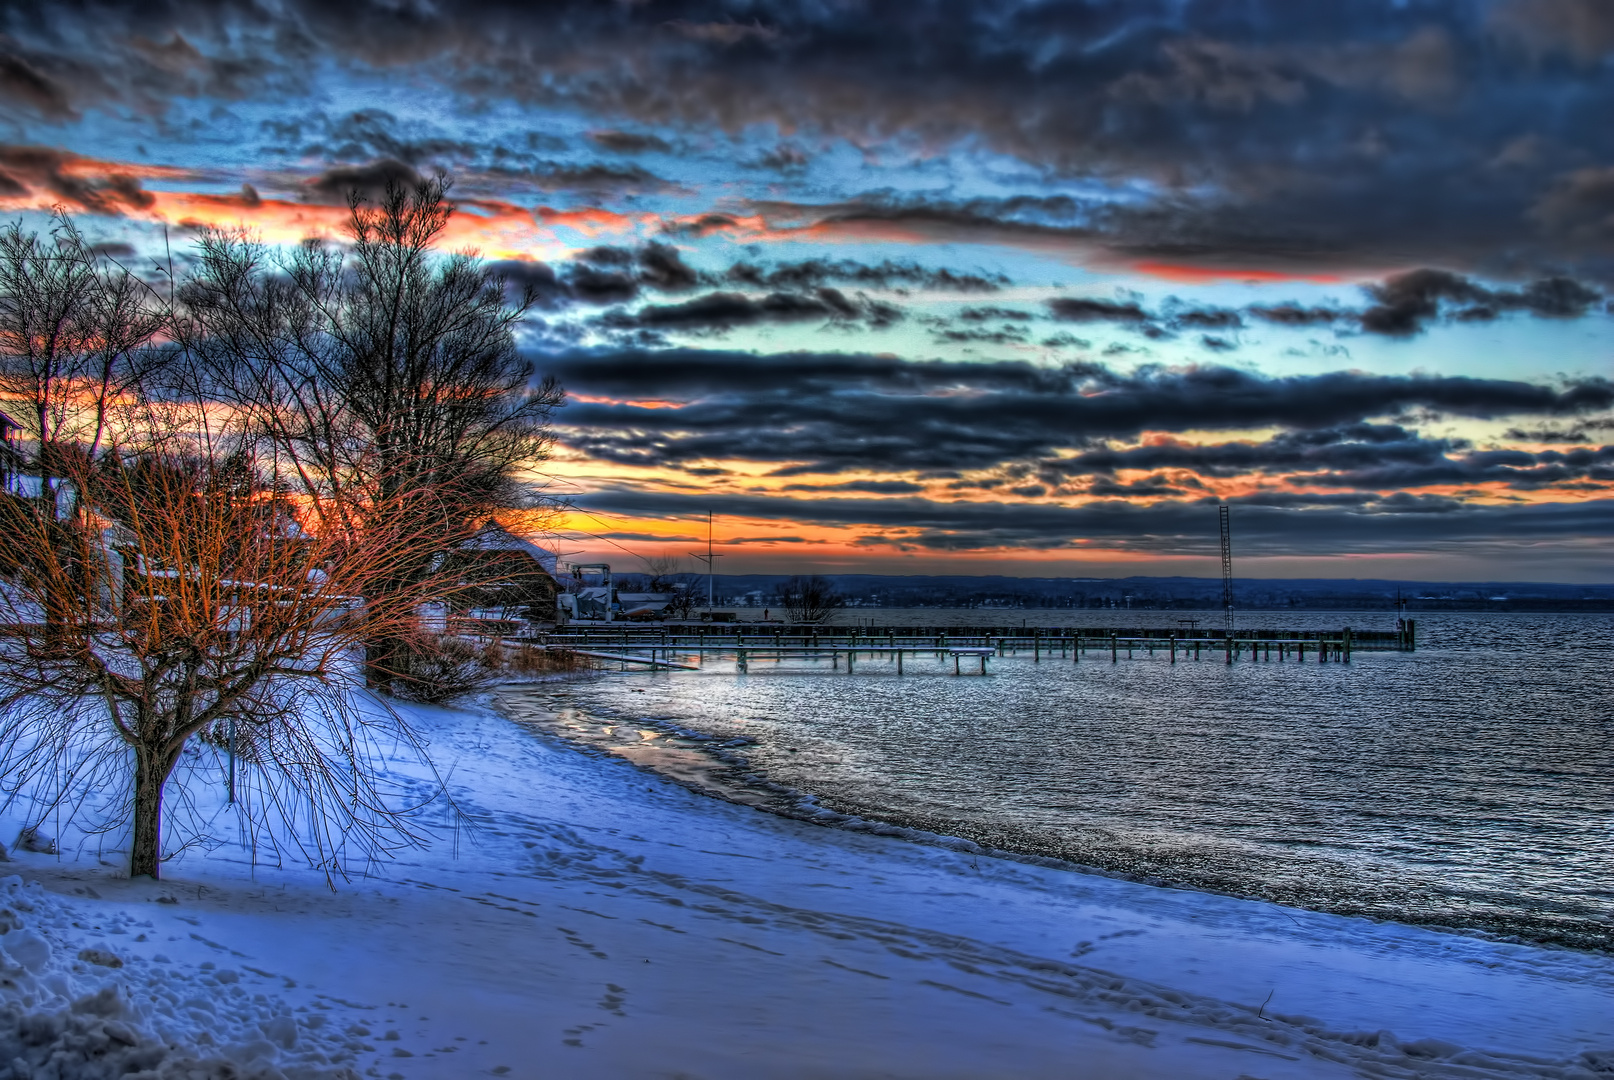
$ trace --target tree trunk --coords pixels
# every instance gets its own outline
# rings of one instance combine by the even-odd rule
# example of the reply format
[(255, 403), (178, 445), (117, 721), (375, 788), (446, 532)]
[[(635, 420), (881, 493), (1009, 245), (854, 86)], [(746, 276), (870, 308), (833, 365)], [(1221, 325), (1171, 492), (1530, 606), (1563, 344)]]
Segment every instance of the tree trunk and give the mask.
[(133, 817), (133, 833), (130, 858), (130, 877), (149, 876), (155, 880), (160, 878), (161, 845), (160, 834), (163, 789), (174, 762), (136, 746), (136, 760)]
[(365, 642), (365, 660), (364, 667), (366, 688), (384, 693), (390, 693), (390, 675), (386, 670), (383, 647), (380, 638), (371, 638)]
[(408, 653), (406, 644), (397, 634), (383, 634), (370, 639), (366, 644), (366, 686), (388, 695), (394, 694), (394, 681), (408, 678)]
[[(388, 620), (368, 635), (365, 644), (365, 667), (366, 685), (370, 688), (392, 696), (395, 691), (395, 683), (408, 681), (411, 670), (411, 643), (394, 620)], [(384, 587), (367, 599), (374, 606), (388, 612), (397, 606), (396, 594), (403, 589)]]

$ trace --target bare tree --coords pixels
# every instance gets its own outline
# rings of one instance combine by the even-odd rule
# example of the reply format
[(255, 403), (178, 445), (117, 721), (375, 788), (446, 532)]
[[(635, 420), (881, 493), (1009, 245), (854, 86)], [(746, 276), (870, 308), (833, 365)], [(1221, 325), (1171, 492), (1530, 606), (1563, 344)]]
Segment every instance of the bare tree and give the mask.
[[(412, 638), (421, 605), (452, 600), (467, 583), (440, 558), (445, 542), (422, 511), (453, 500), (455, 472), (424, 442), (408, 450), (345, 437), (322, 445), (344, 468), (320, 473), (269, 413), (295, 399), (219, 400), (219, 371), (204, 322), (173, 322), (154, 298), (103, 267), (67, 221), (60, 221), (53, 249), (15, 229), (0, 238), (0, 325), (11, 388), (36, 410), (35, 468), (75, 494), (67, 504), (0, 493), (0, 799), (26, 802), (35, 816), (65, 807), (92, 828), (129, 828), (130, 873), (155, 876), (176, 842), (164, 832), (175, 808), (205, 803), (192, 780), (225, 778), (209, 770), (227, 750), (231, 799), (255, 837), (274, 820), (327, 872), (412, 838), (408, 807), (420, 792), (388, 787), (380, 756), (420, 745), (397, 713), (360, 706), (353, 692), (358, 644)], [(332, 424), (356, 424), (349, 413), (332, 405)], [(272, 365), (260, 373), (267, 386), (286, 374)]]
[(696, 603), (695, 576), (684, 571), (682, 560), (675, 555), (662, 555), (645, 558), (649, 591), (670, 595), (665, 611), (672, 618), (682, 620), (691, 619)]
[[(442, 555), (469, 540), (491, 516), (534, 503), (531, 467), (546, 459), (552, 439), (548, 420), (564, 393), (552, 379), (540, 378), (516, 348), (514, 330), (533, 300), (507, 303), (505, 285), (471, 252), (435, 257), (433, 249), (452, 211), (443, 177), (408, 188), (393, 184), (373, 207), (355, 194), (350, 200), (349, 251), (307, 243), (280, 260), (242, 233), (212, 232), (201, 237), (198, 268), (181, 293), (188, 315), (182, 339), (212, 363), (220, 394), (253, 419), (264, 438), (287, 462), (321, 511), (344, 515), (329, 526), (360, 536), (370, 529), (407, 529), (436, 538), (437, 548), (394, 559), (391, 576), (372, 582), (373, 596), (409, 591), (416, 579), (432, 574)], [(369, 643), (368, 670), (371, 684), (387, 690), (395, 678), (407, 678), (411, 652), (402, 636), (379, 635)]]
[(41, 500), (55, 504), (58, 494), (58, 455), (75, 450), (94, 455), (104, 443), (115, 416), (114, 405), (167, 359), (169, 352), (151, 345), (167, 321), (167, 305), (146, 283), (99, 254), (65, 214), (58, 210), (48, 237), (24, 231), (18, 221), (0, 228), (0, 394), (34, 442)]
[[(111, 787), (128, 791), (119, 819), (131, 825), (130, 873), (158, 877), (163, 856), (164, 786), (196, 740), (241, 751), (258, 796), (255, 817), (276, 809), (283, 818), (306, 817), (301, 835), (315, 844), (314, 862), (331, 870), (343, 845), (371, 852), (402, 828), (402, 815), (377, 784), (377, 724), (410, 741), (397, 717), (365, 717), (350, 702), (351, 653), (357, 642), (413, 624), (415, 606), (457, 588), (456, 582), (417, 576), (408, 589), (375, 590), (374, 581), (392, 577), (395, 560), (416, 558), (427, 543), (402, 526), (353, 534), (314, 528), (274, 474), (264, 472), (247, 442), (213, 429), (206, 402), (192, 400), (182, 409), (171, 399), (142, 405), (140, 419), (122, 426), (138, 438), (117, 439), (94, 459), (82, 454), (64, 458), (64, 478), (82, 493), (76, 515), (63, 521), (27, 500), (0, 500), (0, 564), (13, 569), (0, 588), (0, 707), (9, 720), (0, 742), (0, 767), (12, 796), (28, 793), (48, 807)], [(46, 610), (61, 616), (47, 633), (39, 614)]]
[(820, 624), (828, 622), (837, 610), (844, 605), (844, 599), (825, 578), (817, 575), (807, 576), (791, 576), (782, 588), (782, 601), (791, 622), (811, 624)]

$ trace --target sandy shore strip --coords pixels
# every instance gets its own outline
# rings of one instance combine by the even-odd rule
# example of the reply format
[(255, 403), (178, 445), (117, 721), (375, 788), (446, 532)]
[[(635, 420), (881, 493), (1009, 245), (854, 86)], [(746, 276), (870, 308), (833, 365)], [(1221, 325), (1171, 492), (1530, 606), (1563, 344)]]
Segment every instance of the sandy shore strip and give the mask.
[[(454, 831), (447, 807), (437, 807), (440, 839), (332, 892), (311, 871), (252, 866), (234, 846), (187, 853), (160, 883), (128, 881), (93, 856), (20, 854), (8, 869), (45, 885), (53, 914), (28, 931), (51, 946), (35, 982), (54, 977), (64, 993), (31, 1004), (35, 1013), (66, 1010), (68, 995), (125, 979), (131, 1001), (158, 982), (205, 981), (227, 967), (264, 999), (190, 1048), (297, 1075), (412, 1077), (1221, 1077), (1604, 1077), (1614, 1066), (1614, 958), (1501, 943), (1049, 868), (813, 825), (702, 796), (610, 755), (586, 753), (489, 710), (415, 710), (470, 828)], [(76, 959), (91, 946), (118, 957), (120, 969)], [(207, 1026), (168, 1021), (171, 1040)], [(158, 1020), (130, 1014), (136, 1038)]]

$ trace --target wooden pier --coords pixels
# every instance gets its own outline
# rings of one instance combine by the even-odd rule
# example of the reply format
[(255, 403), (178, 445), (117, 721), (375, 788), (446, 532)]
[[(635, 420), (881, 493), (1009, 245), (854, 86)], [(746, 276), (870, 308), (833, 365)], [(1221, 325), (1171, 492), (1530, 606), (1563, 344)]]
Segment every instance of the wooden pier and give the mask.
[[(1401, 619), (1396, 630), (1240, 630), (1231, 636), (1201, 628), (1052, 628), (815, 626), (768, 623), (668, 624), (572, 624), (519, 640), (522, 644), (654, 667), (698, 667), (708, 655), (732, 655), (742, 673), (756, 660), (826, 659), (838, 670), (844, 657), (847, 673), (854, 673), (859, 658), (895, 660), (897, 674), (903, 674), (905, 658), (953, 659), (954, 674), (962, 674), (964, 659), (979, 660), (979, 674), (986, 674), (988, 657), (1029, 656), (1034, 662), (1106, 660), (1164, 655), (1170, 663), (1218, 660), (1229, 665), (1238, 662), (1349, 662), (1354, 652), (1415, 651), (1416, 622)], [(679, 658), (693, 656), (694, 666)]]

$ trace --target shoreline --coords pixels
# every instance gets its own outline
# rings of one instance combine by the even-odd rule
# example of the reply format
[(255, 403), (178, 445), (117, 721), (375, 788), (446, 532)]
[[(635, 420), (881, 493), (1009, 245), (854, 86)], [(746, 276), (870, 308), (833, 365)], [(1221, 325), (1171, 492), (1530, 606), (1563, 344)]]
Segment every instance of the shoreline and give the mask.
[[(1056, 868), (790, 819), (708, 796), (606, 752), (586, 751), (491, 710), (407, 707), (473, 827), (462, 836), (446, 801), (426, 808), (433, 839), (332, 892), (315, 869), (249, 865), (240, 850), (195, 851), (167, 867), (163, 882), (130, 881), (117, 868), (24, 852), (12, 870), (50, 882), (62, 916), (43, 930), (63, 968), (87, 945), (114, 953), (125, 965), (109, 977), (220, 979), (233, 968), (284, 1022), (243, 1013), (218, 1046), (184, 1046), (188, 1030), (173, 1032), (174, 1051), (288, 1063), (308, 1049), (362, 1074), (417, 1080), (483, 1075), (651, 1080), (681, 1073), (713, 1080), (976, 1080), (984, 1076), (1056, 1080), (1074, 1075), (1169, 1080), (1344, 1080), (1369, 1074), (1411, 1080), (1585, 1080), (1614, 1059), (1607, 1003), (1614, 995), (1614, 966), (1604, 957), (1448, 935)], [(283, 1041), (253, 1037), (260, 1023), (273, 1023)]]
[[(737, 752), (759, 743), (750, 737), (725, 738), (665, 717), (640, 717), (631, 720), (584, 714), (589, 722), (580, 724), (563, 712), (583, 713), (576, 705), (527, 717), (514, 714), (503, 690), (534, 686), (531, 680), (500, 683), (491, 693), (496, 711), (519, 725), (540, 731), (576, 749), (617, 758), (704, 796), (781, 817), (848, 832), (885, 836), (937, 848), (1161, 888), (1194, 892), (1387, 925), (1411, 927), (1484, 941), (1607, 957), (1614, 956), (1614, 942), (1605, 935), (1593, 942), (1587, 934), (1546, 936), (1509, 932), (1484, 925), (1377, 914), (1368, 905), (1328, 907), (1291, 902), (1280, 896), (1220, 887), (1214, 881), (1182, 879), (1062, 856), (1028, 833), (1023, 848), (992, 842), (976, 822), (946, 822), (970, 827), (953, 831), (927, 827), (920, 816), (907, 817), (891, 809), (850, 810), (824, 804), (830, 797), (776, 781)], [(563, 682), (588, 684), (601, 674), (568, 676)], [(639, 733), (637, 742), (622, 732)]]

